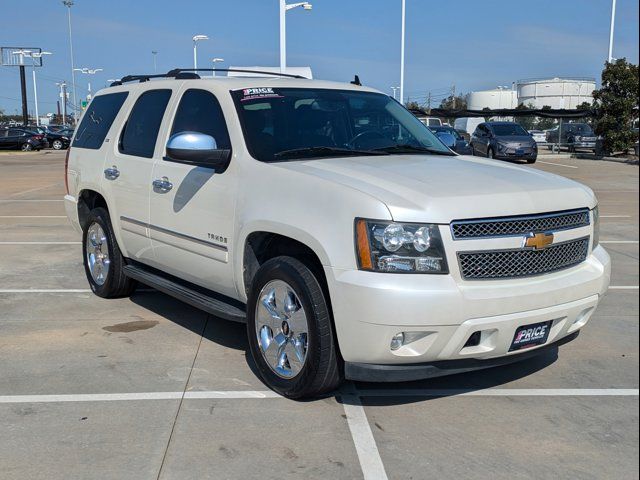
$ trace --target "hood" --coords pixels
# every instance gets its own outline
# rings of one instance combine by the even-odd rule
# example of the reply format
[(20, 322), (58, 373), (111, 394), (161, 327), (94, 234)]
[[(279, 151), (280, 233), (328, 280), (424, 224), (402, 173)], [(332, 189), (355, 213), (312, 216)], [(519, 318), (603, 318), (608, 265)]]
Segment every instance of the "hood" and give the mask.
[(334, 158), (277, 163), (273, 166), (315, 176), (363, 192), (385, 203), (395, 221), (441, 223), (445, 224), (455, 220), (551, 212), (586, 207), (593, 208), (596, 204), (595, 196), (589, 188), (566, 178), (530, 168), (497, 161), (467, 156), (392, 155), (386, 156)]

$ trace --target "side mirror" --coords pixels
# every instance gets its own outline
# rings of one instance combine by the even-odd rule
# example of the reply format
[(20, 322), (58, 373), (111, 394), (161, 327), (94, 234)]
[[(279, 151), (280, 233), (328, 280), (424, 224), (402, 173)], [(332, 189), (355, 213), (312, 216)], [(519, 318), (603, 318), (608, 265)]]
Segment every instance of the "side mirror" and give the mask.
[(188, 164), (191, 165), (215, 169), (216, 173), (221, 173), (225, 171), (228, 166), (231, 156), (231, 151), (228, 149), (219, 149), (216, 140), (211, 136), (198, 132), (186, 131), (174, 134), (169, 139), (166, 149), (167, 156), (165, 160)]

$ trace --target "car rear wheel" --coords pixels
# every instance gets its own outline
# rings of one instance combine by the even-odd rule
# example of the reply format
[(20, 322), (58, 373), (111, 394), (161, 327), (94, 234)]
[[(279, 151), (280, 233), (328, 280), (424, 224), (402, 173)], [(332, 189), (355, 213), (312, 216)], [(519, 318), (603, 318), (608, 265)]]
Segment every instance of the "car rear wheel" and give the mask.
[(491, 148), (489, 148), (487, 152), (487, 158), (494, 159), (495, 157), (494, 150)]
[(123, 269), (126, 264), (125, 260), (119, 248), (113, 232), (108, 211), (100, 207), (91, 211), (88, 218), (83, 227), (83, 253), (85, 272), (92, 291), (97, 295), (104, 298), (116, 298), (128, 296), (135, 290), (136, 282), (125, 275)]
[(63, 142), (60, 140), (54, 140), (52, 143), (52, 148), (55, 150), (61, 150), (63, 147)]
[(21, 151), (25, 152), (27, 151), (31, 151), (33, 150), (33, 146), (32, 145), (28, 143), (25, 143), (21, 145)]
[(265, 262), (255, 275), (247, 306), (247, 331), (251, 354), (263, 381), (271, 388), (284, 396), (291, 398), (313, 397), (329, 392), (338, 387), (342, 380), (342, 372), (329, 307), (320, 284), (310, 269), (295, 258), (281, 256)]

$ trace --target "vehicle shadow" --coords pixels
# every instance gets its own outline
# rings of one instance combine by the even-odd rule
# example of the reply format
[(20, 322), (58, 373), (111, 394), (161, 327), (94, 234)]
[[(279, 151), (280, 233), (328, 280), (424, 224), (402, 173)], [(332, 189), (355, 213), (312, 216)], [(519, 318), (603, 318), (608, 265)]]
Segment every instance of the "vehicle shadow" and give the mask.
[[(411, 382), (391, 383), (346, 382), (340, 389), (323, 396), (323, 398), (335, 397), (339, 403), (351, 403), (355, 397), (364, 405), (379, 406), (408, 404), (501, 386), (529, 376), (552, 365), (558, 358), (558, 347), (551, 347), (543, 350), (539, 355), (509, 365), (425, 380)], [(261, 380), (256, 366), (249, 352), (245, 324), (228, 321), (205, 314), (194, 308), (160, 292), (136, 292), (129, 298), (133, 303), (169, 320), (210, 342), (232, 349), (245, 352), (244, 358), (247, 366), (257, 378)], [(415, 396), (407, 395), (408, 390), (416, 392)], [(301, 400), (310, 403), (317, 399)]]

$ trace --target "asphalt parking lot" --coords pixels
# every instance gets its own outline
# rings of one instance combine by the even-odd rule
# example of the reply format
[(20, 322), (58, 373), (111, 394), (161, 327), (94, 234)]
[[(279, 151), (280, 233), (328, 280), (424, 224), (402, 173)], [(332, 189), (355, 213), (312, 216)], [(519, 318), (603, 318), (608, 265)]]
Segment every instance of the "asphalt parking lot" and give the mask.
[(638, 478), (638, 263), (639, 255), (638, 166), (545, 155), (535, 167), (582, 181), (592, 187), (600, 199), (601, 239), (613, 258), (612, 288), (580, 337), (565, 346), (520, 364), (429, 381), (404, 384), (349, 384), (334, 396), (300, 403), (277, 397), (260, 382), (247, 355), (244, 326), (219, 320), (152, 290), (142, 288), (129, 299), (104, 300), (90, 294), (82, 266), (80, 238), (66, 221), (62, 201), (64, 152), (0, 153), (0, 479), (240, 479), (329, 478), (333, 479), (520, 478)]

